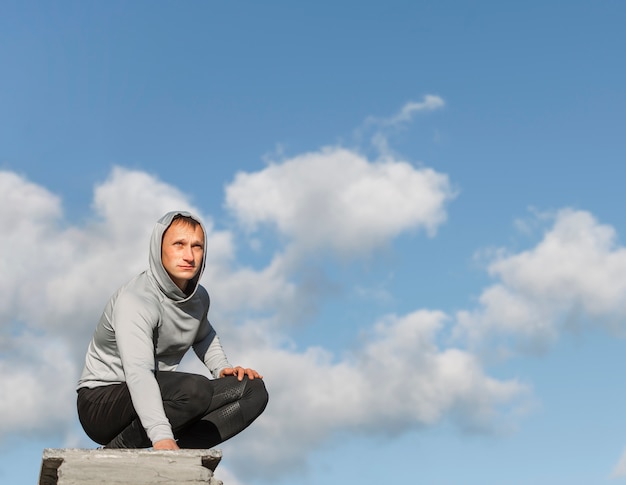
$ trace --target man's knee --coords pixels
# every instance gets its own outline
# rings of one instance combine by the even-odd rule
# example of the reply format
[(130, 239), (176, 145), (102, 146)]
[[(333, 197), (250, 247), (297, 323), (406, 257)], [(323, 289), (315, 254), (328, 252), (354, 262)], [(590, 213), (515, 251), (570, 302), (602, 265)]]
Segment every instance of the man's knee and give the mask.
[(243, 397), (240, 403), (242, 407), (242, 412), (246, 421), (252, 421), (262, 413), (267, 405), (269, 400), (269, 394), (263, 380), (259, 378), (247, 381)]
[(253, 380), (249, 380), (248, 384), (251, 388), (253, 393), (256, 397), (259, 402), (263, 402), (266, 405), (269, 399), (269, 395), (267, 389), (263, 380), (259, 378)]

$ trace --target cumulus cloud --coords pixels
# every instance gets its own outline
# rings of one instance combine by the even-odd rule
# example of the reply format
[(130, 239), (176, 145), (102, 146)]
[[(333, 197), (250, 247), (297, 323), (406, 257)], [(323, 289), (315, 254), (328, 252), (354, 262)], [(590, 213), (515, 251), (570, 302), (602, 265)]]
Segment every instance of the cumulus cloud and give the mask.
[(75, 417), (72, 391), (75, 385), (76, 363), (72, 360), (67, 341), (47, 335), (43, 337), (29, 333), (22, 333), (10, 339), (10, 346), (4, 346), (0, 363), (0, 372), (3, 376), (0, 382), (0, 437), (16, 432), (21, 436), (48, 434), (65, 430), (73, 423)]
[(281, 255), (276, 255), (267, 266), (259, 270), (255, 270), (249, 267), (224, 264), (224, 260), (218, 261), (213, 254), (210, 258), (215, 264), (208, 264), (203, 281), (210, 290), (213, 299), (217, 308), (220, 312), (225, 314), (257, 311), (261, 313), (270, 312), (294, 306), (302, 307), (307, 305), (303, 300), (304, 296), (302, 291), (298, 289), (294, 283), (288, 279), (289, 269)]
[[(404, 316), (388, 316), (375, 323), (358, 348), (348, 354), (337, 356), (319, 347), (310, 347), (301, 352), (275, 347), (271, 344), (259, 345), (263, 340), (262, 335), (254, 335), (255, 345), (246, 352), (248, 358), (262, 366), (267, 375), (266, 382), (271, 392), (271, 401), (266, 412), (250, 430), (246, 439), (224, 447), (238, 451), (228, 455), (238, 470), (258, 473), (262, 469), (269, 475), (274, 471), (302, 467), (308, 451), (317, 447), (336, 433), (344, 431), (372, 436), (393, 435), (448, 420), (469, 431), (500, 431), (512, 423), (502, 423), (502, 408), (521, 411), (528, 405), (529, 387), (515, 380), (501, 381), (488, 377), (478, 359), (470, 353), (457, 348), (442, 348), (436, 343), (448, 317), (442, 312), (421, 310)], [(255, 334), (254, 328), (245, 331)]]
[(544, 349), (557, 339), (562, 330), (573, 329), (585, 325), (599, 325), (618, 332), (624, 331), (623, 322), (626, 315), (626, 282), (623, 276), (626, 271), (626, 249), (618, 245), (616, 233), (612, 227), (598, 222), (589, 212), (566, 209), (555, 214), (553, 225), (534, 248), (517, 254), (500, 254), (489, 264), (488, 272), (499, 281), (482, 292), (477, 310), (459, 312), (456, 334), (476, 343), (497, 335), (514, 336), (517, 347), (529, 350)]
[(145, 267), (147, 261), (146, 246), (154, 221), (165, 212), (175, 207), (194, 210), (182, 194), (173, 188), (144, 173), (115, 168), (105, 182), (95, 188), (94, 203), (94, 217), (83, 227), (73, 226), (63, 219), (60, 200), (53, 194), (10, 172), (0, 172), (0, 185), (11, 189), (2, 193), (0, 220), (4, 227), (12, 227), (11, 231), (5, 231), (0, 239), (2, 279), (0, 290), (0, 315), (22, 322), (30, 328), (53, 330), (58, 333), (72, 335), (90, 325), (111, 290)]
[(340, 148), (327, 148), (321, 151), (304, 154), (278, 164), (271, 164), (263, 170), (255, 173), (238, 173), (226, 190), (226, 203), (231, 212), (251, 231), (265, 224), (276, 228), (289, 241), (292, 250), (303, 254), (329, 249), (341, 255), (365, 255), (385, 244), (402, 232), (413, 229), (424, 229), (432, 236), (446, 219), (445, 205), (454, 195), (447, 176), (428, 168), (417, 169), (407, 162), (392, 160), (372, 162), (355, 152)]
[[(2, 381), (0, 393), (0, 430), (4, 435), (25, 430), (33, 433), (66, 432), (74, 416), (74, 387), (87, 343), (103, 306), (113, 290), (147, 265), (147, 244), (154, 221), (169, 209), (187, 209), (199, 214), (206, 222), (209, 251), (205, 281), (222, 314), (263, 310), (268, 314), (266, 320), (251, 318), (247, 324), (233, 323), (226, 332), (227, 350), (237, 362), (262, 368), (272, 395), (267, 412), (242, 438), (224, 446), (245, 449), (246, 463), (238, 462), (239, 452), (230, 454), (238, 469), (270, 474), (306, 463), (306, 455), (338, 431), (376, 435), (397, 433), (451, 419), (462, 429), (490, 429), (505, 410), (523, 404), (528, 389), (522, 382), (491, 379), (475, 356), (460, 348), (441, 347), (439, 335), (449, 318), (442, 312), (418, 311), (402, 316), (389, 316), (378, 321), (351, 352), (335, 356), (322, 347), (297, 348), (274, 322), (276, 315), (294, 302), (303, 303), (320, 295), (304, 291), (294, 282), (296, 267), (293, 256), (333, 251), (339, 254), (367, 254), (404, 231), (422, 228), (432, 235), (445, 219), (445, 202), (451, 198), (447, 177), (428, 169), (416, 169), (404, 161), (371, 162), (348, 150), (330, 149), (294, 158), (255, 173), (240, 173), (227, 189), (227, 202), (238, 221), (251, 228), (270, 223), (287, 241), (270, 256), (266, 266), (256, 270), (237, 262), (233, 232), (216, 230), (210, 218), (200, 213), (181, 192), (147, 173), (115, 168), (107, 180), (95, 187), (92, 219), (79, 226), (65, 221), (59, 197), (15, 174), (0, 171), (0, 186), (12, 188), (0, 194), (0, 223), (13, 228), (0, 236), (2, 275), (0, 299), (0, 372), (13, 377)], [(8, 205), (18, 208), (20, 214), (5, 209)], [(29, 345), (38, 348), (34, 357)], [(46, 421), (31, 416), (47, 416)]]
[(144, 173), (115, 168), (108, 179), (94, 189), (94, 217), (82, 227), (72, 225), (65, 221), (60, 197), (12, 172), (0, 172), (0, 225), (11, 230), (3, 231), (0, 237), (0, 336), (0, 370), (4, 377), (0, 386), (0, 430), (3, 434), (13, 432), (47, 432), (64, 429), (74, 418), (74, 389), (88, 340), (106, 300), (115, 288), (147, 265), (146, 249), (151, 228), (158, 217), (172, 208), (193, 208), (177, 190)]
[(21, 285), (16, 283), (31, 274), (30, 280), (34, 279), (34, 271), (38, 270), (46, 258), (41, 255), (40, 249), (41, 241), (46, 241), (51, 233), (58, 231), (56, 226), (62, 213), (61, 203), (60, 199), (43, 188), (36, 185), (11, 172), (0, 172), (0, 192), (2, 199), (0, 206), (0, 221), (4, 229), (0, 238), (0, 275), (0, 318), (5, 319), (11, 316), (21, 317), (22, 311), (28, 308), (20, 303), (33, 288), (28, 287), (28, 280)]

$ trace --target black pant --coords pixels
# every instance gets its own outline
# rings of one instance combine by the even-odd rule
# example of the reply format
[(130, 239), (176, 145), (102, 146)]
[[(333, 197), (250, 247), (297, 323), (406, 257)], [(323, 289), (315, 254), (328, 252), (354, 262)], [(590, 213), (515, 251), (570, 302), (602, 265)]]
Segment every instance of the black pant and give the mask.
[[(200, 375), (177, 372), (159, 372), (157, 376), (166, 415), (171, 425), (175, 437), (180, 448), (210, 448), (232, 437), (250, 425), (264, 410), (268, 401), (268, 395), (262, 379), (249, 380), (246, 376), (241, 382), (232, 376), (212, 380)], [(92, 389), (84, 388), (79, 389), (77, 403), (79, 419), (87, 435), (95, 442), (112, 447), (135, 448), (151, 447), (152, 443), (148, 439), (132, 404), (129, 391), (125, 383), (97, 387)]]

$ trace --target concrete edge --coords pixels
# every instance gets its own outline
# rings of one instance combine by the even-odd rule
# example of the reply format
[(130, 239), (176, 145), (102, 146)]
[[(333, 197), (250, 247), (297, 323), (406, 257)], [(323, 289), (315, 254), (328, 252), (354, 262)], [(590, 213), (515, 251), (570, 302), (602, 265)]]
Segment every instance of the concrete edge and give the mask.
[(199, 459), (202, 466), (208, 469), (213, 473), (221, 460), (222, 456), (222, 451), (218, 449), (194, 449), (168, 450), (137, 449), (54, 449), (46, 448), (43, 452), (43, 457), (38, 485), (57, 485), (58, 479), (58, 470), (65, 460), (80, 459), (91, 456), (97, 456), (103, 458), (122, 458), (125, 456), (142, 457), (142, 456), (171, 458), (172, 455)]

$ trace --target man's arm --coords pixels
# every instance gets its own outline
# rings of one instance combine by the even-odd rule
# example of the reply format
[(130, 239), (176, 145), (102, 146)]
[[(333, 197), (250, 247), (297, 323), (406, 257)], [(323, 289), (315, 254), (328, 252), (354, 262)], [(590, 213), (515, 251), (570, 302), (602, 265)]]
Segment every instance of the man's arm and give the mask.
[(158, 314), (146, 307), (145, 303), (129, 295), (118, 299), (113, 315), (115, 334), (126, 381), (134, 408), (149, 438), (153, 444), (163, 440), (174, 440), (171, 426), (165, 414), (159, 386), (154, 374), (155, 366), (154, 331), (158, 321)]

